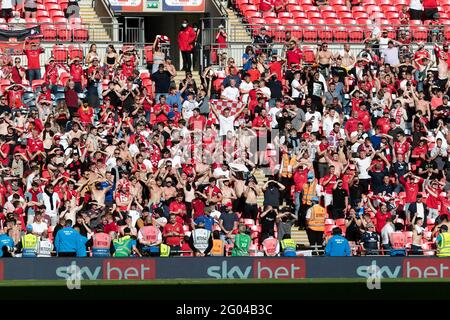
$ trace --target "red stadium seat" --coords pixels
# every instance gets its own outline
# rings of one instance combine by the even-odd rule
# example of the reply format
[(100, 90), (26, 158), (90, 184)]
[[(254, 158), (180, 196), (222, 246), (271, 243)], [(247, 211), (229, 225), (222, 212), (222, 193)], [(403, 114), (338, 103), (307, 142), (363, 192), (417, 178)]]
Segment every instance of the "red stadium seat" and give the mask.
[(288, 5), (287, 7), (288, 11), (292, 13), (297, 12), (303, 12), (303, 8), (300, 6), (296, 4), (294, 5)]
[(381, 8), (377, 5), (368, 5), (366, 8), (366, 12), (367, 12), (371, 15), (376, 12), (381, 12)]
[(345, 18), (349, 19), (353, 19), (354, 18), (353, 13), (349, 12), (338, 12), (338, 17), (341, 19)]
[(351, 12), (351, 10), (349, 10), (349, 8), (345, 5), (335, 5), (334, 8), (335, 11), (339, 13), (340, 12)]
[(255, 221), (252, 219), (244, 219), (244, 224), (249, 227), (251, 228), (251, 227), (255, 225)]
[(335, 41), (343, 42), (347, 41), (348, 37), (348, 27), (338, 27), (333, 30), (333, 34)]
[(325, 225), (324, 232), (326, 235), (330, 235), (332, 232), (332, 230), (337, 226), (335, 225)]
[(247, 19), (252, 18), (260, 18), (262, 17), (262, 13), (261, 12), (251, 11), (247, 11), (245, 14), (245, 15)]
[(342, 23), (340, 19), (334, 18), (328, 18), (324, 20), (327, 25), (335, 26), (333, 25), (340, 25)]
[(277, 16), (278, 15), (274, 12), (263, 12), (262, 15), (263, 18), (276, 18)]
[(367, 18), (358, 18), (357, 20), (357, 24), (360, 25), (367, 25), (371, 23), (371, 20)]
[(329, 0), (328, 3), (335, 8), (337, 7), (335, 6), (341, 5), (345, 5), (345, 0)]
[(335, 8), (333, 6), (327, 5), (323, 5), (325, 6), (320, 6), (320, 10), (322, 13), (325, 12), (335, 12)]
[(374, 19), (384, 19), (385, 15), (383, 12), (373, 11), (375, 12), (369, 13), (371, 18)]
[(42, 4), (37, 4), (36, 8), (37, 10), (37, 12), (44, 11), (46, 10), (46, 7)]
[(73, 40), (77, 42), (84, 42), (88, 41), (89, 37), (89, 33), (87, 28), (85, 26), (81, 25), (76, 25), (78, 26), (74, 26), (73, 31)]
[(336, 12), (332, 12), (326, 11), (328, 12), (322, 12), (322, 18), (326, 20), (326, 19), (333, 18), (338, 18), (338, 16)]
[(320, 12), (317, 6), (313, 5), (304, 5), (302, 6), (304, 11), (307, 12)]
[(318, 27), (323, 25), (325, 24), (325, 20), (320, 17), (318, 18), (310, 18), (312, 24), (317, 25)]
[(322, 16), (320, 12), (313, 11), (309, 11), (308, 13), (307, 11), (307, 15), (309, 19), (317, 18), (321, 18)]
[(339, 218), (341, 219), (336, 219), (335, 222), (336, 225), (339, 226), (345, 225), (345, 219), (343, 218)]
[(301, 39), (303, 38), (303, 34), (302, 27), (298, 26), (299, 25), (295, 25), (290, 28), (292, 37), (296, 38), (297, 39)]
[(315, 63), (315, 56), (314, 49), (310, 47), (306, 46), (303, 46), (303, 59), (305, 63), (310, 64)]
[(68, 23), (67, 19), (64, 17), (53, 17), (53, 22), (56, 24), (60, 24), (67, 25)]
[(294, 19), (303, 18), (307, 18), (307, 14), (305, 12), (301, 11), (297, 12), (293, 12), (292, 14)]
[(355, 19), (351, 18), (341, 18), (341, 21), (343, 25), (356, 25), (357, 23), (357, 21)]
[(69, 45), (68, 48), (69, 55), (69, 59), (72, 60), (77, 57), (81, 59), (79, 60), (82, 60), (84, 55), (83, 53), (83, 49), (78, 45)]
[(425, 27), (411, 27), (412, 34), (414, 41), (419, 42), (425, 42), (427, 41), (428, 33), (428, 29)]
[(41, 32), (44, 40), (49, 41), (55, 41), (57, 37), (57, 31), (54, 25), (46, 24), (45, 24), (41, 26)]
[(69, 23), (73, 25), (78, 24), (82, 24), (82, 19), (78, 17), (74, 17), (69, 19)]
[(366, 12), (357, 12), (353, 13), (353, 18), (357, 20), (360, 18), (364, 18), (368, 19), (369, 18), (369, 14)]
[(37, 20), (38, 23), (41, 24), (45, 24), (52, 23), (52, 20), (48, 17), (38, 17)]
[(349, 41), (355, 43), (355, 42), (358, 43), (364, 40), (364, 32), (362, 28), (358, 27), (350, 27), (349, 29), (348, 27), (349, 33)]
[(53, 58), (54, 57), (56, 62), (64, 63), (67, 61), (68, 55), (67, 48), (63, 45), (54, 45), (52, 50), (53, 54)]
[(70, 25), (58, 24), (56, 25), (55, 26), (57, 31), (58, 39), (62, 41), (71, 41), (72, 39), (72, 31)]
[(290, 12), (279, 12), (278, 14), (278, 18), (292, 18), (292, 13)]
[(43, 10), (41, 11), (39, 10), (38, 9), (36, 17), (39, 19), (41, 17), (50, 17), (49, 13), (47, 12), (49, 11)]
[(52, 10), (61, 11), (61, 9), (59, 5), (60, 4), (54, 3), (49, 3), (51, 4), (46, 4), (45, 6), (47, 11), (51, 12)]
[(328, 225), (334, 225), (334, 220), (332, 219), (325, 219), (325, 223), (323, 224)]
[(386, 12), (385, 14), (386, 18), (390, 20), (391, 19), (396, 18), (394, 19), (398, 19), (399, 15), (399, 13), (397, 12)]
[(303, 31), (303, 41), (306, 42), (316, 42), (318, 34), (317, 35), (317, 30), (316, 26), (306, 26)]
[(26, 27), (29, 28), (36, 26), (37, 26), (38, 23), (36, 18), (27, 18), (25, 19), (26, 25)]

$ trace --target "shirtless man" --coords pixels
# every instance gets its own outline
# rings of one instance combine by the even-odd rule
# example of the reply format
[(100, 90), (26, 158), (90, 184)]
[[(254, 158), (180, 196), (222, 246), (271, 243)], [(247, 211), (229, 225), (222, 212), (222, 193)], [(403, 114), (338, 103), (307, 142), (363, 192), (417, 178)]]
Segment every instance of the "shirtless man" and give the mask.
[(130, 162), (132, 161), (132, 157), (130, 152), (127, 147), (126, 142), (122, 140), (123, 141), (120, 141), (118, 145), (118, 149), (120, 150), (120, 158), (124, 159), (124, 162)]
[(223, 199), (222, 200), (223, 204), (232, 203), (237, 199), (237, 197), (235, 191), (231, 186), (230, 181), (229, 179), (224, 179), (226, 180), (219, 181), (220, 188), (222, 192)]
[(434, 49), (437, 64), (438, 72), (438, 81), (437, 85), (443, 90), (445, 89), (446, 84), (448, 80), (448, 45), (444, 45), (442, 51), (436, 43)]
[(108, 191), (113, 187), (113, 185), (109, 183), (107, 187), (103, 188), (103, 182), (107, 182), (105, 181), (101, 182), (96, 182), (94, 188), (91, 188), (92, 199), (98, 203), (100, 205), (104, 205), (105, 203), (105, 196)]
[(321, 72), (324, 76), (326, 78), (328, 78), (328, 75), (330, 70), (331, 62), (333, 59), (333, 55), (331, 51), (328, 51), (328, 44), (324, 42), (321, 46), (318, 46), (318, 51), (316, 57), (316, 61), (319, 65)]
[(248, 184), (245, 188), (243, 195), (245, 199), (245, 206), (243, 216), (245, 218), (249, 218), (255, 220), (256, 220), (258, 213), (257, 198), (260, 193), (261, 195), (261, 190), (252, 176), (248, 180)]
[(165, 180), (165, 185), (162, 189), (162, 197), (166, 202), (173, 198), (175, 198), (177, 194), (177, 190), (176, 189), (173, 185), (173, 181), (172, 178), (168, 177)]
[(338, 177), (340, 177), (343, 172), (344, 166), (344, 164), (340, 161), (338, 152), (333, 152), (332, 155), (331, 159), (326, 152), (325, 155), (326, 160), (330, 167), (333, 166), (335, 167), (334, 174)]
[(84, 204), (83, 202), (80, 206), (76, 206), (72, 201), (66, 201), (65, 204), (65, 210), (64, 210), (60, 213), (59, 217), (60, 221), (62, 218), (65, 219), (75, 221), (76, 217), (76, 214), (83, 208)]
[(350, 70), (354, 65), (356, 61), (356, 59), (350, 49), (350, 44), (344, 44), (344, 48), (343, 51), (337, 53), (337, 54), (334, 58), (340, 57), (342, 60), (342, 67), (348, 70)]
[(425, 100), (424, 98), (425, 96), (423, 91), (421, 91), (417, 94), (414, 90), (413, 92), (416, 112), (417, 114), (417, 111), (421, 111), (423, 116), (424, 116), (430, 121), (431, 119), (430, 102)]
[(73, 139), (75, 138), (80, 139), (83, 134), (85, 134), (86, 133), (79, 129), (81, 128), (80, 127), (79, 124), (77, 122), (73, 123), (72, 128), (70, 131), (66, 133), (67, 139), (68, 137), (67, 141), (69, 145), (71, 144)]
[(160, 179), (157, 180), (153, 179), (149, 179), (147, 185), (149, 187), (150, 191), (150, 199), (149, 203), (150, 207), (152, 205), (159, 204), (161, 200), (163, 191), (161, 185), (162, 187), (162, 180)]
[(211, 174), (210, 166), (207, 163), (206, 158), (204, 155), (201, 162), (197, 162), (195, 168), (196, 175), (197, 179), (197, 186), (200, 185), (207, 185)]

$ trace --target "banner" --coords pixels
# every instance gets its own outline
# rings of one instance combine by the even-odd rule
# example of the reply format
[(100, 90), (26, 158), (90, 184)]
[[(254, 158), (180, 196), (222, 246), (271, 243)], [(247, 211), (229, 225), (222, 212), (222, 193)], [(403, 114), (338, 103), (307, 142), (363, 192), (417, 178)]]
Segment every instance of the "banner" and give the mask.
[(204, 12), (205, 10), (205, 0), (163, 0), (163, 11), (168, 11), (189, 12)]
[(8, 41), (12, 38), (14, 38), (18, 41), (22, 41), (26, 39), (24, 38), (39, 36), (40, 34), (40, 28), (39, 26), (35, 26), (35, 27), (18, 30), (4, 30), (0, 29), (0, 41)]
[(373, 276), (374, 269), (381, 279), (408, 278), (406, 279), (450, 278), (450, 258), (404, 257), (295, 257), (291, 258), (283, 257), (216, 257), (200, 258), (196, 257), (170, 258), (21, 258), (0, 259), (0, 280), (66, 280), (71, 278), (71, 272), (75, 267), (79, 272), (80, 280), (140, 280), (163, 279), (298, 279), (327, 278), (368, 279)]

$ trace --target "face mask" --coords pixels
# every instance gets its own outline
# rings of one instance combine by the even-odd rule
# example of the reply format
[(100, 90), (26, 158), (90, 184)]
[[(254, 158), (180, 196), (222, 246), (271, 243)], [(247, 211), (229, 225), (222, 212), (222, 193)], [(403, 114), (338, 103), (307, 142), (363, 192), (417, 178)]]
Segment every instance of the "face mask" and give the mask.
[(182, 25), (183, 28), (186, 28), (187, 26), (186, 22), (185, 24), (184, 22)]

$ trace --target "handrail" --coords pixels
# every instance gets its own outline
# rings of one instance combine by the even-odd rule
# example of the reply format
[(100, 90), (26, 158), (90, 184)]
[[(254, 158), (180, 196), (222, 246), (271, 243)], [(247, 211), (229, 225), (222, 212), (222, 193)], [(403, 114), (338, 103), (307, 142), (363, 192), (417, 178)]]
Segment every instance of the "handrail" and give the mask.
[(228, 14), (225, 8), (220, 0), (212, 0), (212, 1), (222, 16), (223, 17), (228, 17)]

